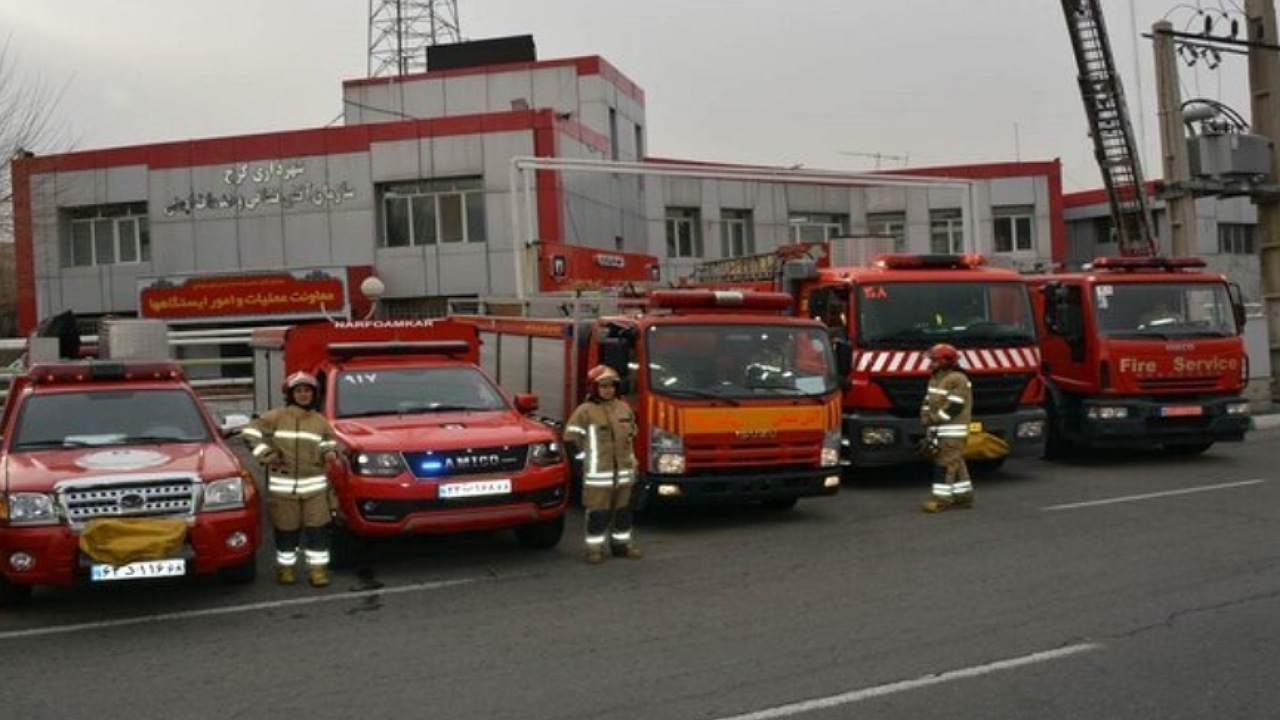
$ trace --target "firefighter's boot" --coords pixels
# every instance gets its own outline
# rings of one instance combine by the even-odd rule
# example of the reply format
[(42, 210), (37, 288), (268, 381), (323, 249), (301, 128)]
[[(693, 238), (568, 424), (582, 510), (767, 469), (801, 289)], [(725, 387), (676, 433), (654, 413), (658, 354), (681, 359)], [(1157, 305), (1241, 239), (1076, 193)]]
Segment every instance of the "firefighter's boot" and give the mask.
[(276, 578), (278, 583), (282, 585), (294, 585), (297, 580), (294, 566), (282, 565), (278, 565), (276, 569)]
[(585, 561), (587, 564), (596, 565), (603, 563), (605, 558), (602, 548), (598, 547), (591, 547), (587, 549), (585, 556)]
[(957, 494), (953, 497), (952, 503), (955, 507), (965, 509), (971, 508), (973, 505), (975, 497), (973, 492)]
[(635, 560), (643, 557), (643, 553), (638, 547), (633, 544), (615, 547), (611, 549), (613, 556), (616, 557)]
[(330, 585), (330, 577), (326, 566), (311, 566), (308, 571), (308, 578), (311, 585), (318, 588)]
[(932, 514), (942, 512), (951, 508), (954, 504), (952, 500), (940, 497), (933, 497), (923, 503), (921, 508), (923, 512)]

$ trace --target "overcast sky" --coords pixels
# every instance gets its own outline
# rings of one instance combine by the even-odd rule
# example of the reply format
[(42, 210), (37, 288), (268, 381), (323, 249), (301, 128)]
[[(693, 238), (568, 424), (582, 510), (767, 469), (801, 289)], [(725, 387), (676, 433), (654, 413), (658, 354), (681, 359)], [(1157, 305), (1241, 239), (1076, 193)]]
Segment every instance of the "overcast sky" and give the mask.
[[(1063, 14), (1055, 0), (458, 0), (461, 32), (469, 39), (532, 33), (540, 59), (600, 54), (645, 89), (650, 155), (685, 159), (761, 163), (847, 170), (1062, 158), (1066, 191), (1099, 187)], [(341, 82), (366, 75), (368, 0), (338, 0), (0, 0), (0, 39), (9, 38), (11, 58), (25, 79), (66, 88), (60, 111), (83, 149), (317, 127), (329, 124), (341, 113)], [(1160, 175), (1151, 41), (1141, 36), (1163, 17), (1182, 30), (1192, 23), (1195, 7), (1239, 13), (1244, 0), (1104, 0), (1112, 42), (1140, 139), (1145, 136), (1144, 162), (1149, 179)], [(1228, 57), (1218, 70), (1181, 67), (1182, 98), (1212, 97), (1249, 116), (1244, 58)]]

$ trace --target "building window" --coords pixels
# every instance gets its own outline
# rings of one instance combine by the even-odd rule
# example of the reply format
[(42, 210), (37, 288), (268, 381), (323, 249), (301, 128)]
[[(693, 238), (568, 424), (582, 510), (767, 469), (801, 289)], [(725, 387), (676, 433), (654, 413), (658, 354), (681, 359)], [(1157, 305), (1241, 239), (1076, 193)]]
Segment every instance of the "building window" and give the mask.
[(668, 257), (699, 258), (703, 256), (702, 241), (700, 230), (700, 211), (692, 208), (666, 208), (666, 231), (667, 253)]
[(800, 243), (813, 242), (828, 242), (832, 237), (845, 235), (848, 224), (848, 217), (844, 215), (811, 213), (793, 214), (789, 217), (790, 235), (792, 242)]
[(740, 257), (754, 253), (754, 246), (752, 228), (752, 214), (750, 210), (733, 210), (727, 209), (722, 211), (721, 220), (721, 227), (722, 257)]
[(1218, 223), (1219, 252), (1223, 254), (1233, 254), (1252, 255), (1256, 253), (1256, 226), (1248, 224), (1230, 223)]
[(379, 203), (382, 211), (378, 243), (380, 247), (406, 247), (432, 245), (443, 243), (481, 243), (486, 241), (485, 200), (481, 178), (472, 177), (386, 184), (378, 187)]
[(994, 252), (999, 253), (1008, 253), (1034, 250), (1034, 208), (1030, 206), (1000, 207), (993, 209)]
[(905, 213), (881, 213), (877, 214), (867, 214), (868, 234), (894, 237), (894, 252), (906, 252), (907, 247), (906, 242), (905, 226), (906, 222)]
[(151, 261), (150, 237), (146, 202), (133, 203), (121, 203), (72, 209), (67, 211), (68, 230), (63, 241), (60, 261), (62, 267), (80, 267), (142, 263)]
[(609, 128), (610, 154), (611, 160), (616, 161), (620, 159), (619, 140), (619, 124), (617, 112), (616, 108), (609, 108), (608, 112)]
[(964, 251), (963, 225), (961, 211), (956, 209), (930, 211), (930, 252), (942, 254), (958, 254)]

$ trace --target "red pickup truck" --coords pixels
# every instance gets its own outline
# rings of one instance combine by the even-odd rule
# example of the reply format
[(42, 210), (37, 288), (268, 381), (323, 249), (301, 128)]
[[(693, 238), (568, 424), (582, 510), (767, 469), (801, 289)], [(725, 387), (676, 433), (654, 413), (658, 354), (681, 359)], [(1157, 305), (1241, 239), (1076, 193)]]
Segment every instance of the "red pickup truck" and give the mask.
[(249, 582), (255, 578), (255, 555), (260, 539), (260, 501), (255, 485), (174, 362), (85, 361), (38, 364), (13, 380), (0, 423), (0, 606), (26, 601), (37, 584), (61, 586), (218, 573), (235, 582)]

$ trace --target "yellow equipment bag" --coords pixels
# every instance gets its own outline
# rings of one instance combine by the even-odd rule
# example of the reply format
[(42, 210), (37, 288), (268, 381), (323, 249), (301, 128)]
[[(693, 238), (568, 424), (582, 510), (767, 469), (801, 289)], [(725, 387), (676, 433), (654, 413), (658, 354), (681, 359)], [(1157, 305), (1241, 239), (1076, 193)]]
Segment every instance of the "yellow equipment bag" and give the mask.
[(97, 562), (114, 566), (120, 566), (139, 561), (181, 557), (187, 529), (185, 521), (177, 519), (135, 518), (90, 520), (81, 532), (79, 543), (80, 550)]
[(1007, 442), (999, 437), (984, 431), (969, 433), (963, 455), (966, 460), (994, 460), (1006, 456), (1009, 452), (1009, 446)]

